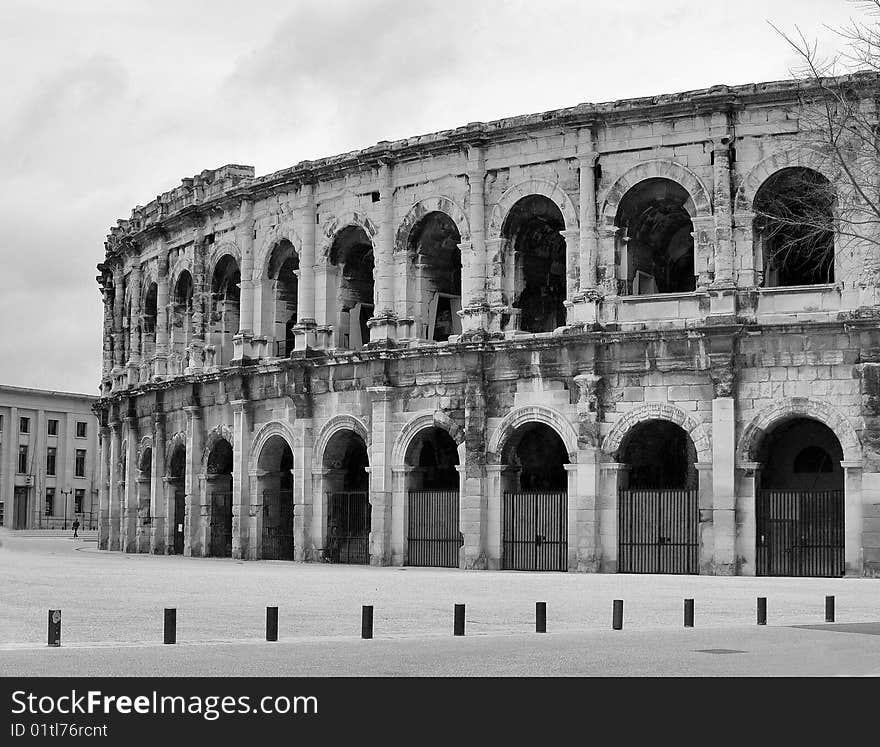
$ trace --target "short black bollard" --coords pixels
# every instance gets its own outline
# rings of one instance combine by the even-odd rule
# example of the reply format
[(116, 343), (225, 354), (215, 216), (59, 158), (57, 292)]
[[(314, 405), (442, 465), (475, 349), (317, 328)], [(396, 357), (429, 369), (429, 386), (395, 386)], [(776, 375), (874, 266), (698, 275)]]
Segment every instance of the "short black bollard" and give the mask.
[(623, 600), (613, 600), (613, 624), (612, 626), (614, 630), (621, 630), (623, 627)]
[(454, 636), (465, 636), (465, 604), (454, 604)]
[(164, 608), (164, 644), (176, 644), (176, 608)]
[(278, 607), (266, 607), (266, 641), (278, 641)]
[(56, 647), (61, 645), (61, 610), (48, 610), (48, 645)]
[(536, 602), (536, 633), (546, 633), (546, 602)]
[(757, 625), (767, 625), (767, 599), (764, 597), (757, 597)]
[(361, 637), (364, 639), (372, 639), (373, 635), (373, 605), (364, 605), (362, 608), (362, 633)]
[(835, 598), (832, 594), (831, 596), (825, 596), (825, 622), (835, 622)]
[(684, 599), (684, 627), (694, 627), (694, 599)]

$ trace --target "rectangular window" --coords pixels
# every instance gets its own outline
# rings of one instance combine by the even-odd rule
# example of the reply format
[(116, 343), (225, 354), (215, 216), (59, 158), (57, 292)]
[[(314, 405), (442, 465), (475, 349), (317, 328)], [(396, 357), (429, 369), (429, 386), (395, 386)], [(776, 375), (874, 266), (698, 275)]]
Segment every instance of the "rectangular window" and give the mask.
[(83, 512), (83, 506), (85, 493), (85, 489), (75, 489), (75, 505), (74, 509), (75, 513), (79, 514)]
[(47, 447), (46, 474), (53, 477), (56, 473), (56, 447)]
[(54, 515), (55, 493), (55, 488), (46, 488), (45, 495), (45, 515), (50, 516)]
[(75, 456), (75, 477), (85, 477), (85, 473), (86, 451), (83, 449), (77, 449)]
[(27, 474), (28, 460), (28, 445), (19, 445), (18, 472), (20, 474)]
[(58, 419), (47, 419), (47, 432), (49, 436), (57, 436), (58, 432)]
[(29, 434), (29, 424), (30, 418), (26, 417), (20, 417), (20, 433), (25, 434)]
[(76, 438), (86, 438), (87, 434), (87, 422), (77, 421), (76, 426)]

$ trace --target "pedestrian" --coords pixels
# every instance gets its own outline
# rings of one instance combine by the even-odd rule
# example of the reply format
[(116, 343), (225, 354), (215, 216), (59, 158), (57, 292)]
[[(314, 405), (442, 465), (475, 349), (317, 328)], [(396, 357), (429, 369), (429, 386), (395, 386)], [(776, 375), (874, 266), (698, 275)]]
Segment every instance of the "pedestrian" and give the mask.
[(78, 531), (80, 524), (78, 518), (75, 518), (74, 522), (72, 524), (73, 534), (73, 538), (78, 538)]

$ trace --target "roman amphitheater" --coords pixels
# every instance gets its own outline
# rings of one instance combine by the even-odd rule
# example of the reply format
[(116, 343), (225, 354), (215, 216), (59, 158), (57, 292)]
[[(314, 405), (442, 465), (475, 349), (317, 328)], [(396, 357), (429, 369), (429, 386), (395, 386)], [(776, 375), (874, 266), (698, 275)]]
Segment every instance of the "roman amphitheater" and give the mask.
[[(262, 177), (240, 164), (204, 171), (140, 207), (111, 229), (98, 279), (104, 302), (100, 424), (100, 548), (130, 552), (281, 560), (553, 571), (828, 576), (880, 574), (880, 464), (878, 439), (880, 336), (876, 238), (846, 241), (831, 231), (814, 261), (772, 251), (784, 229), (757, 218), (763, 202), (788, 194), (797, 178), (846, 189), (832, 163), (805, 133), (798, 107), (801, 83), (775, 82), (593, 104), (464, 126), (296, 165)], [(859, 88), (869, 105), (878, 90), (873, 78)], [(812, 205), (832, 219), (836, 201)]]

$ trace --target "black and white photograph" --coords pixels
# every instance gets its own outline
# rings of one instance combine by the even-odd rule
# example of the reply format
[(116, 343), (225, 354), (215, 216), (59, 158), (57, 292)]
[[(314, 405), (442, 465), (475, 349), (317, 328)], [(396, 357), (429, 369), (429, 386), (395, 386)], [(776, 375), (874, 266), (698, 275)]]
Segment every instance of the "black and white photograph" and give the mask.
[(0, 0), (0, 343), (0, 741), (65, 740), (319, 738), (325, 742), (478, 741), (469, 723), (560, 741), (600, 712), (621, 738), (637, 725), (609, 710), (638, 702), (677, 723), (690, 708), (778, 698), (783, 687), (804, 709), (845, 707), (870, 690), (855, 678), (880, 677), (880, 0), (251, 0)]

